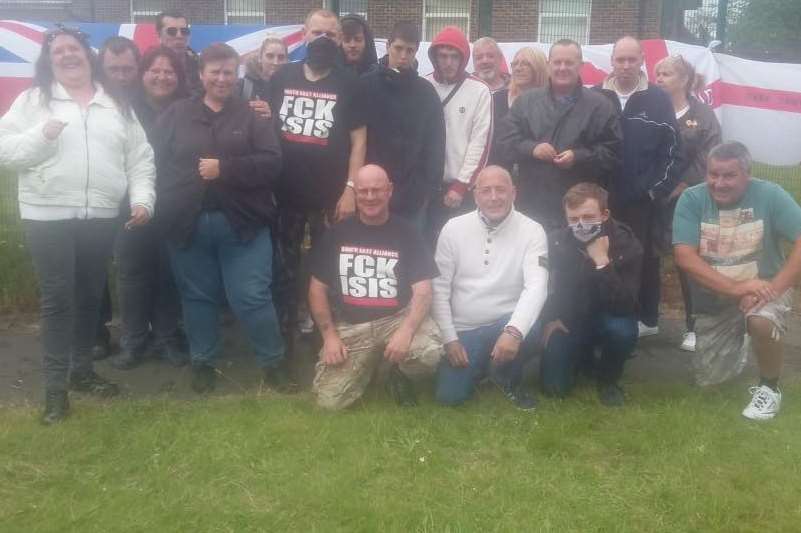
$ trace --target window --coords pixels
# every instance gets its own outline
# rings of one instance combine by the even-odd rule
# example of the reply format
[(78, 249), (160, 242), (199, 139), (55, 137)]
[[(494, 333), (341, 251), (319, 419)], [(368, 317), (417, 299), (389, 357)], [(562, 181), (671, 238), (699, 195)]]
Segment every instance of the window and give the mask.
[(548, 43), (564, 38), (572, 39), (581, 44), (587, 44), (589, 37), (589, 26), (591, 10), (591, 0), (539, 0), (539, 14), (538, 41)]
[(470, 14), (470, 0), (424, 0), (423, 5), (423, 27), (422, 32), (424, 41), (431, 41), (442, 28), (451, 25), (456, 26), (462, 29), (467, 36), (469, 34)]
[(339, 11), (340, 15), (351, 14), (355, 14), (367, 19), (368, 4), (368, 0), (340, 0), (339, 5)]
[(225, 0), (224, 4), (225, 14), (225, 24), (265, 24), (264, 0)]
[(133, 23), (150, 22), (154, 22), (157, 15), (164, 10), (163, 2), (159, 0), (131, 0), (131, 20)]

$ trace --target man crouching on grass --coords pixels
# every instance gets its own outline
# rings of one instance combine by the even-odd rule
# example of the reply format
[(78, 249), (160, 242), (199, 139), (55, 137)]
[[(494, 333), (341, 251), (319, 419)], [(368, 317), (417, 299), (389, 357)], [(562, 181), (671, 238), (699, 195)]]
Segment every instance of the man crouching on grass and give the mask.
[[(432, 297), (431, 279), (439, 275), (433, 255), (414, 226), (388, 212), (393, 189), (386, 172), (377, 165), (366, 165), (359, 170), (354, 181), (357, 215), (331, 227), (312, 253), (309, 295), (310, 310), (324, 340), (313, 385), (319, 406), (331, 409), (341, 409), (349, 406), (361, 397), (382, 358), (390, 364), (387, 387), (397, 403), (405, 406), (417, 404), (414, 389), (408, 376), (433, 375), (443, 353), (438, 328), (428, 315)], [(335, 324), (328, 293), (335, 294), (339, 316)]]
[[(750, 177), (751, 159), (746, 147), (736, 141), (714, 147), (708, 155), (706, 182), (687, 189), (681, 195), (674, 214), (673, 241), (676, 262), (691, 278), (694, 303), (698, 302), (698, 342), (694, 364), (698, 383), (717, 383), (742, 371), (745, 357), (736, 357), (733, 364), (720, 364), (720, 346), (742, 341), (744, 328), (750, 337), (760, 372), (760, 385), (751, 388), (752, 400), (742, 413), (744, 417), (754, 420), (770, 420), (779, 412), (782, 397), (778, 382), (783, 364), (782, 340), (793, 297), (793, 287), (801, 272), (801, 208), (787, 192), (776, 184)], [(790, 256), (786, 261), (782, 249), (783, 239), (794, 244)], [(702, 322), (710, 317), (713, 325), (706, 333)]]

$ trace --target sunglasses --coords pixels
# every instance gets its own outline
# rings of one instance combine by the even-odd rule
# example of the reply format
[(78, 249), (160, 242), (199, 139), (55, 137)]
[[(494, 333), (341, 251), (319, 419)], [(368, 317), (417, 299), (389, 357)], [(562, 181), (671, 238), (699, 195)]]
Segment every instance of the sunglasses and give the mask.
[(190, 35), (191, 31), (190, 27), (183, 27), (179, 28), (175, 27), (169, 27), (165, 29), (166, 34), (172, 37), (176, 37), (179, 33), (185, 37)]
[(49, 44), (57, 37), (61, 35), (68, 35), (83, 43), (88, 45), (89, 41), (89, 35), (76, 28), (67, 27), (61, 24), (56, 24), (56, 28), (45, 33), (45, 41)]

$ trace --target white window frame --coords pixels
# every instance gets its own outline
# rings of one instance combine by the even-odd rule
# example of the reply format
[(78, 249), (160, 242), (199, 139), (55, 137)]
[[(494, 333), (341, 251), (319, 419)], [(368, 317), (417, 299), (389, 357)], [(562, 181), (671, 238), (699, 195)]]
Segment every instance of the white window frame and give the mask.
[(163, 11), (160, 9), (135, 9), (136, 0), (130, 0), (130, 19), (131, 23), (137, 23), (137, 17), (155, 17)]
[(224, 23), (228, 26), (230, 17), (245, 17), (260, 18), (258, 22), (249, 22), (245, 24), (264, 24), (266, 21), (266, 16), (265, 9), (262, 10), (229, 8), (229, 0), (224, 0)]
[(345, 12), (343, 13), (341, 8), (342, 4), (341, 0), (340, 3), (340, 13), (341, 15), (348, 14), (353, 14), (358, 15), (365, 19), (366, 20), (368, 19), (368, 15), (367, 11), (369, 8), (369, 0), (365, 0), (365, 11), (359, 11)]
[[(574, 19), (586, 19), (586, 27), (583, 38), (578, 40), (579, 44), (584, 45), (588, 44), (590, 39), (590, 34), (592, 11), (592, 0), (585, 0), (587, 5), (585, 14), (580, 14), (573, 12), (544, 12), (540, 10), (538, 14), (538, 18), (537, 41), (542, 42), (543, 19), (559, 19), (563, 20)], [(538, 5), (541, 7), (543, 2), (540, 0)]]
[(433, 0), (423, 0), (422, 5), (422, 35), (424, 40), (426, 40), (427, 30), (427, 23), (429, 19), (435, 20), (444, 18), (449, 19), (453, 19), (464, 18), (465, 22), (465, 34), (469, 35), (470, 26), (472, 13), (471, 12), (472, 2), (469, 0), (465, 0), (467, 9), (463, 12), (457, 11), (449, 11), (430, 14), (426, 12), (426, 3)]
[(0, 5), (11, 7), (28, 7), (37, 8), (41, 7), (45, 8), (54, 7), (66, 7), (73, 4), (73, 0), (3, 0)]

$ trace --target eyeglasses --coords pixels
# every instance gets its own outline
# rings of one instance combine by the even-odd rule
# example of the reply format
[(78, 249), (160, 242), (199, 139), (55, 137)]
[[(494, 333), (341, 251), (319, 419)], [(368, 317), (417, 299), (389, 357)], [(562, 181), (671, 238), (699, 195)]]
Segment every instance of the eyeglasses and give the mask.
[(175, 27), (169, 27), (165, 29), (166, 34), (172, 37), (176, 37), (179, 33), (185, 37), (190, 35), (191, 31), (190, 27), (183, 27), (179, 28)]

